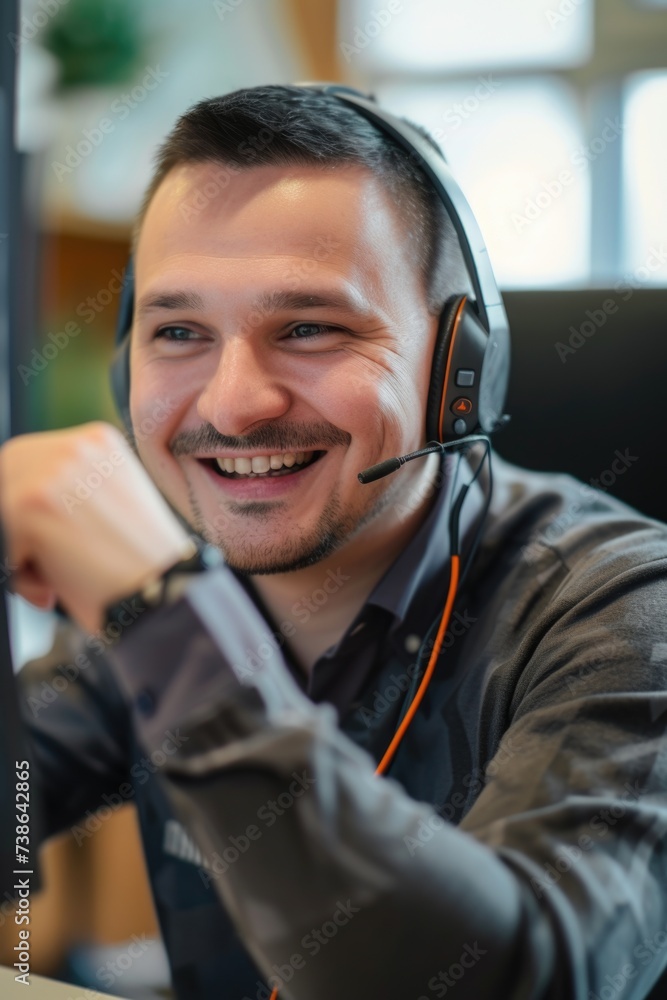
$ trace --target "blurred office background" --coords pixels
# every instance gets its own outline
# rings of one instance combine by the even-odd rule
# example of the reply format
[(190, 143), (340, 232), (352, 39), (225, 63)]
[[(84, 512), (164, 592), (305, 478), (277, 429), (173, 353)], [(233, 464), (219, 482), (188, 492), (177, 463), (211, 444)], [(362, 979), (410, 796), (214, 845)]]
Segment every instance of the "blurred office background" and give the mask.
[[(338, 80), (372, 90), (385, 105), (426, 125), (440, 143), (479, 219), (505, 297), (513, 331), (514, 363), (508, 408), (514, 420), (496, 441), (498, 453), (525, 466), (571, 472), (587, 483), (592, 481), (652, 516), (667, 519), (662, 443), (665, 409), (662, 373), (667, 368), (667, 0), (416, 0), (24, 0), (18, 36), (0, 42), (17, 47), (20, 63), (18, 142), (30, 157), (25, 209), (35, 225), (34, 254), (41, 264), (34, 322), (16, 331), (14, 350), (14, 431), (59, 427), (96, 418), (115, 420), (107, 379), (119, 289), (134, 217), (150, 175), (153, 152), (180, 113), (200, 98), (252, 85), (310, 79)], [(66, 835), (45, 852), (46, 889), (35, 912), (32, 971), (70, 976), (100, 989), (101, 949), (121, 948), (134, 933), (159, 937), (145, 880), (132, 807), (125, 807), (79, 846)], [(156, 997), (166, 974), (158, 945), (113, 985), (113, 993)], [(18, 630), (17, 658), (29, 656), (45, 638), (38, 627)], [(621, 475), (611, 471), (617, 450), (634, 458)], [(0, 961), (11, 964), (4, 924), (0, 929)]]

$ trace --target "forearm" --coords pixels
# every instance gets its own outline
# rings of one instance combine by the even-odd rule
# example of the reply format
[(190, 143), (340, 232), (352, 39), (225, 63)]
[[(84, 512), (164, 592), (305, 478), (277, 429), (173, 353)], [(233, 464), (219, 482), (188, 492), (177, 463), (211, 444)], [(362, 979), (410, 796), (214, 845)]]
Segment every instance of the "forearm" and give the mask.
[(244, 668), (248, 650), (257, 650), (270, 636), (264, 622), (227, 570), (191, 585), (186, 599), (160, 613), (160, 621), (131, 628), (112, 654), (115, 665), (137, 708), (137, 728), (149, 752), (160, 747), (168, 730), (178, 728), (180, 748), (166, 758), (163, 773), (171, 799), (209, 862), (200, 874), (218, 891), (252, 955), (265, 972), (287, 982), (284, 995), (309, 998), (440, 995), (450, 967), (465, 970), (466, 994), (481, 997), (542, 996), (554, 963), (550, 927), (520, 883), (495, 855), (466, 834), (440, 822), (425, 850), (410, 851), (411, 840), (435, 812), (411, 799), (397, 783), (375, 776), (373, 761), (339, 731), (332, 708), (314, 705), (296, 688), (277, 651), (249, 676)]

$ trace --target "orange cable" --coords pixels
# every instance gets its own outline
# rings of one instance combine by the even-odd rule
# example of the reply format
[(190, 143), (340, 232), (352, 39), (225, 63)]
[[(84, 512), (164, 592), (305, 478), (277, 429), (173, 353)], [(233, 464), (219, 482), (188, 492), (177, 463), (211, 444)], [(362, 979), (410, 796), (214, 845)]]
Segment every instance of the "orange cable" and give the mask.
[[(460, 557), (452, 554), (449, 588), (445, 606), (428, 665), (416, 694), (407, 712), (376, 769), (375, 774), (380, 775), (384, 773), (389, 765), (397, 749), (423, 698), (436, 666), (452, 611), (459, 579), (460, 565)], [(276, 986), (271, 995), (270, 1000), (277, 1000), (279, 993)]]
[(459, 577), (460, 559), (458, 555), (452, 555), (449, 589), (443, 614), (428, 665), (416, 694), (405, 716), (395, 734), (376, 770), (376, 776), (384, 773), (391, 761), (399, 745), (423, 698), (435, 668), (442, 645), (453, 607)]

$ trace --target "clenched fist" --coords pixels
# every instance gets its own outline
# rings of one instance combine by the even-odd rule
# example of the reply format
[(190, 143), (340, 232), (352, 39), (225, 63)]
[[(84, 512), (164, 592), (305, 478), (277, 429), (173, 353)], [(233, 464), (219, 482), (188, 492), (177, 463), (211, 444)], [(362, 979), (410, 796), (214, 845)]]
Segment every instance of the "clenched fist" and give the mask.
[(57, 600), (82, 627), (91, 632), (100, 626), (104, 608), (159, 576), (174, 563), (193, 554), (194, 546), (119, 431), (110, 425), (98, 422), (66, 430), (32, 434), (13, 438), (0, 449), (0, 511), (9, 565), (13, 568), (12, 589), (32, 603), (47, 609)]

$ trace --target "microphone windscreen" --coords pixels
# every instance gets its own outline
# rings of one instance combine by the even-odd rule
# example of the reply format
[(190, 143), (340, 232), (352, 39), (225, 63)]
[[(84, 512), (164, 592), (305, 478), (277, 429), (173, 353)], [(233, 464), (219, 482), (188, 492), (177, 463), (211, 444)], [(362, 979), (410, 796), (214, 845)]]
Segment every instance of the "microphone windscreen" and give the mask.
[(375, 465), (363, 471), (358, 474), (358, 479), (363, 485), (377, 480), (395, 471), (401, 467), (401, 461), (397, 458), (391, 458)]

